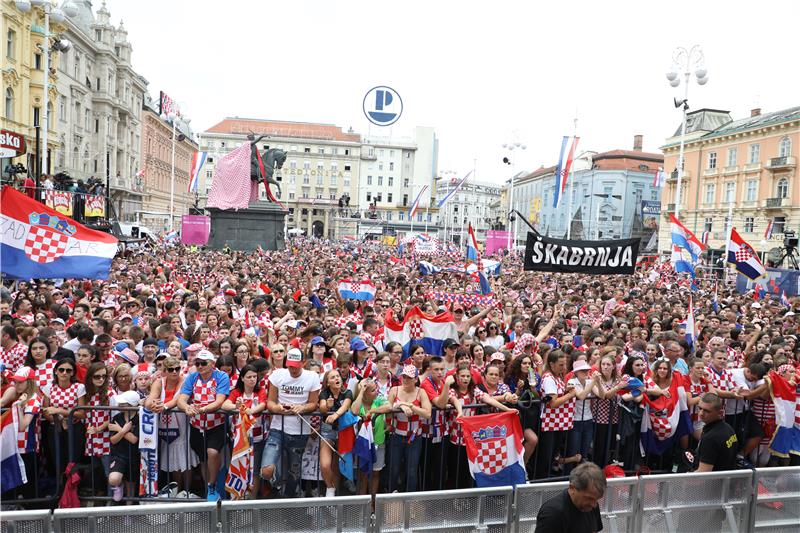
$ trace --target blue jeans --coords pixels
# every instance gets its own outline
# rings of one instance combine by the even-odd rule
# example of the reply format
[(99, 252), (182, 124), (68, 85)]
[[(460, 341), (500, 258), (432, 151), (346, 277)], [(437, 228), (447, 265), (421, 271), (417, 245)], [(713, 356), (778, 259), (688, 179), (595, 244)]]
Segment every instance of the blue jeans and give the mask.
[[(594, 419), (582, 421), (574, 421), (572, 430), (568, 432), (567, 447), (566, 457), (570, 457), (578, 453), (582, 455), (583, 460), (588, 459), (589, 450), (590, 450), (594, 436)], [(565, 474), (568, 474), (576, 464), (572, 463), (565, 465)]]
[(405, 463), (405, 471), (406, 477), (405, 492), (414, 492), (418, 490), (418, 470), (421, 453), (425, 439), (419, 436), (409, 443), (407, 438), (409, 437), (391, 434), (388, 440), (389, 482), (389, 492), (393, 492), (397, 488), (400, 477), (401, 466)]
[(308, 435), (293, 435), (285, 433), (279, 430), (271, 429), (264, 448), (261, 460), (261, 468), (273, 465), (275, 466), (273, 477), (270, 481), (274, 487), (281, 474), (285, 474), (285, 484), (283, 492), (284, 497), (296, 497), (301, 475), (302, 456), (304, 452)]

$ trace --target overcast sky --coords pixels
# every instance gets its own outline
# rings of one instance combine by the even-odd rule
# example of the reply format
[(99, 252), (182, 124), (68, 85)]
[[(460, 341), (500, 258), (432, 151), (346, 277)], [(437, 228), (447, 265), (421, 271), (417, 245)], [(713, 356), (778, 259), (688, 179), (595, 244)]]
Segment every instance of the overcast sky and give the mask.
[[(754, 106), (769, 111), (800, 105), (800, 71), (797, 67), (798, 38), (790, 23), (800, 18), (800, 2), (793, 0), (744, 1), (727, 0), (519, 2), (381, 1), (107, 0), (114, 25), (123, 19), (133, 47), (133, 67), (148, 80), (153, 97), (162, 89), (184, 105), (195, 131), (202, 131), (228, 116), (330, 123), (362, 133), (408, 135), (416, 125), (433, 126), (440, 141), (439, 169), (467, 173), (477, 160), (477, 179), (501, 183), (512, 173), (500, 161), (506, 153), (500, 145), (511, 140), (527, 144), (516, 170), (556, 164), (562, 135), (571, 135), (577, 111), (580, 148), (597, 151), (632, 147), (633, 134), (644, 134), (644, 150), (655, 151), (680, 124), (680, 111), (673, 108), (672, 97), (683, 95), (683, 87), (672, 89), (665, 78), (675, 47), (702, 45), (710, 80), (703, 88), (692, 81), (689, 91), (689, 106), (730, 110), (734, 118), (746, 117)], [(378, 84), (395, 88), (405, 103), (403, 115), (392, 128), (370, 127), (361, 109), (364, 93)]]

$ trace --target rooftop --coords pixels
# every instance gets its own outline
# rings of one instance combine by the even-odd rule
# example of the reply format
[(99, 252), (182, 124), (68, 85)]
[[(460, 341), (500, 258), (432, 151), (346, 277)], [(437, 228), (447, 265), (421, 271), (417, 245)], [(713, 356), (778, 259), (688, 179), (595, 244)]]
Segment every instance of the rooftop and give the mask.
[(228, 117), (208, 129), (205, 133), (238, 134), (245, 135), (251, 133), (258, 135), (264, 134), (276, 137), (283, 137), (303, 139), (352, 142), (361, 143), (361, 135), (353, 132), (343, 132), (341, 127), (329, 124), (268, 120), (233, 117)]

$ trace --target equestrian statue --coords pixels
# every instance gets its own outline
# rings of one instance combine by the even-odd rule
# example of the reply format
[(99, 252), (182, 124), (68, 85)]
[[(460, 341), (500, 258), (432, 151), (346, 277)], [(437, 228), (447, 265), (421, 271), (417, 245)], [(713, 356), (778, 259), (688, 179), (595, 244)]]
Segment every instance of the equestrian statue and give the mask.
[(273, 177), (275, 169), (281, 169), (286, 159), (286, 153), (282, 150), (274, 148), (259, 152), (257, 148), (257, 143), (268, 135), (262, 135), (255, 139), (254, 133), (250, 133), (247, 138), (251, 146), (251, 157), (250, 174), (251, 180), (259, 183), (263, 182), (266, 190), (267, 195), (270, 201), (280, 205), (280, 203), (272, 193), (270, 187), (270, 183), (277, 188), (279, 197), (281, 193), (280, 185)]

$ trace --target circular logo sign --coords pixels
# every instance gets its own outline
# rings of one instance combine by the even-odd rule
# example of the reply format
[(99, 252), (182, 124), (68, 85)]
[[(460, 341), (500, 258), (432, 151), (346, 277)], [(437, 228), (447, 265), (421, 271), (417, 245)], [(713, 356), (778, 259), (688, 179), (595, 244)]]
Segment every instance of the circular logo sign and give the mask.
[(377, 86), (366, 93), (363, 102), (363, 108), (365, 115), (369, 121), (378, 126), (388, 126), (394, 123), (400, 118), (403, 108), (402, 100), (398, 93), (389, 87), (385, 86)]

